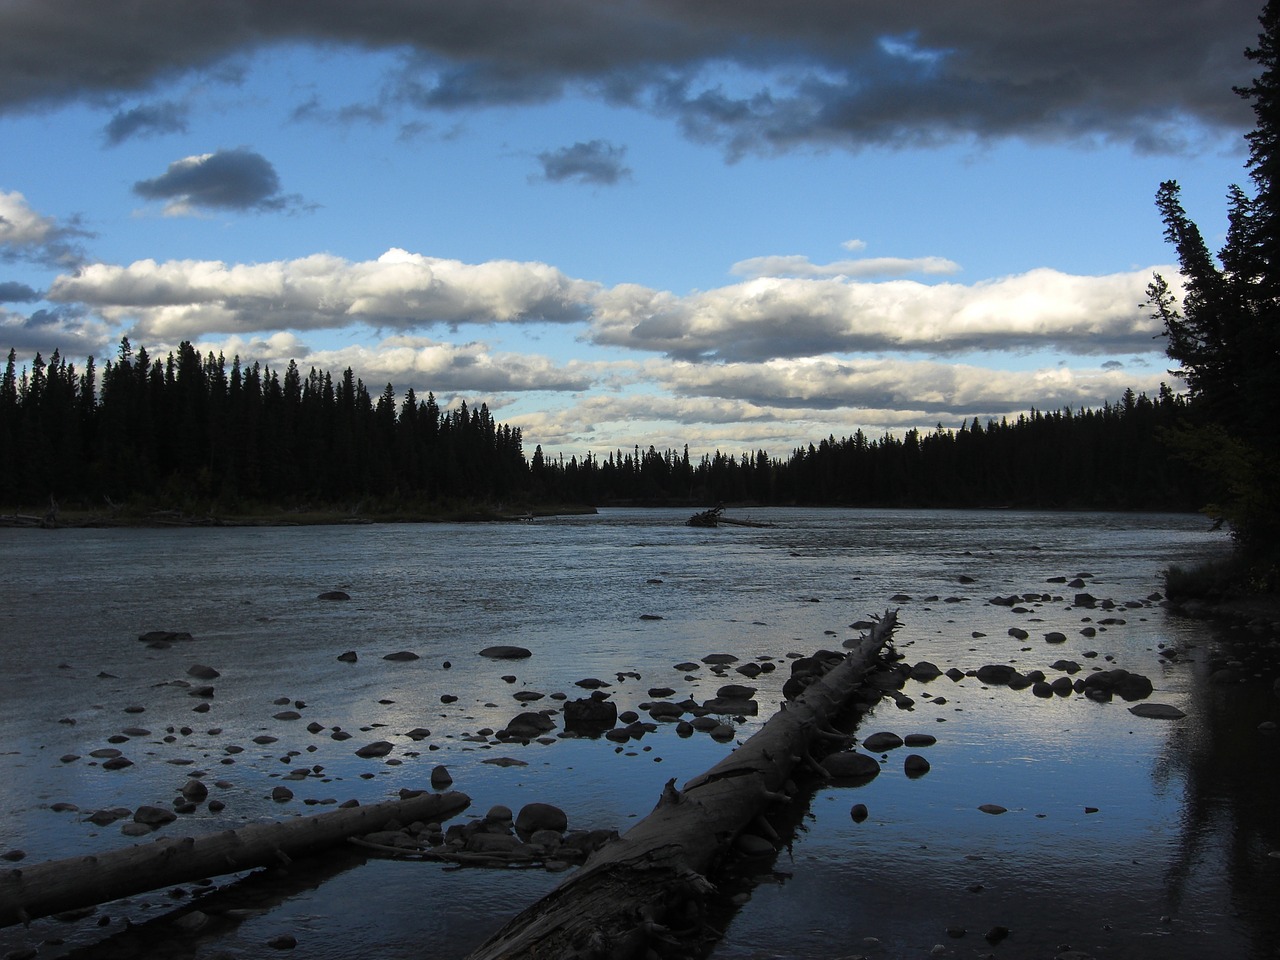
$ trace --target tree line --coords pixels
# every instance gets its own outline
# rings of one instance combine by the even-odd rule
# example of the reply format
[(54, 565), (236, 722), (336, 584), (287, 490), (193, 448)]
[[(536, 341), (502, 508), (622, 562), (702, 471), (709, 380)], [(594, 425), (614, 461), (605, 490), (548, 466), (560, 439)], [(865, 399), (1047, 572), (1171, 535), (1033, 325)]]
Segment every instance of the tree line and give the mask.
[(0, 448), (10, 452), (0, 470), (0, 504), (12, 507), (56, 502), (93, 508), (129, 502), (231, 511), (264, 505), (279, 509), (315, 508), (422, 509), (466, 503), (511, 509), (550, 504), (734, 503), (878, 506), (1196, 509), (1207, 497), (1203, 479), (1191, 465), (1177, 462), (1160, 437), (1186, 424), (1187, 402), (1164, 386), (1154, 399), (1131, 391), (1099, 410), (1031, 411), (1015, 418), (869, 438), (861, 431), (842, 439), (830, 436), (777, 459), (763, 450), (706, 454), (692, 461), (688, 451), (640, 449), (548, 457), (539, 446), (526, 458), (520, 428), (496, 423), (486, 405), (441, 410), (431, 392), (422, 400), (411, 389), (401, 398), (390, 383), (375, 397), (349, 367), (338, 377), (313, 368), (305, 375), (292, 360), (283, 372), (199, 352), (187, 341), (162, 360), (124, 340), (99, 377), (93, 357), (80, 372), (57, 352), (20, 369), (12, 349), (0, 385)]

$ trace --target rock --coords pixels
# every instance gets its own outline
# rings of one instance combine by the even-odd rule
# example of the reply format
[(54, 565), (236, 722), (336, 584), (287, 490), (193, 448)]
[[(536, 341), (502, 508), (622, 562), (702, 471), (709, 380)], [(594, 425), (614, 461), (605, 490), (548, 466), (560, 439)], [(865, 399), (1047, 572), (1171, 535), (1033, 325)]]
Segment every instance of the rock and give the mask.
[(937, 737), (927, 734), (910, 734), (903, 738), (904, 744), (909, 747), (923, 747), (933, 745), (937, 743)]
[(138, 640), (150, 646), (163, 649), (177, 642), (185, 642), (194, 639), (189, 632), (167, 631), (149, 631), (138, 636)]
[(497, 645), (483, 648), (478, 655), (492, 659), (524, 659), (532, 656), (532, 652), (524, 647), (512, 645)]
[(293, 798), (294, 794), (290, 789), (284, 786), (277, 786), (272, 789), (271, 798), (273, 801), (282, 803), (287, 802)]
[(1007, 812), (1007, 808), (997, 804), (991, 803), (985, 803), (980, 805), (977, 809), (985, 813), (993, 815), (998, 815)]
[(545, 803), (534, 802), (523, 806), (515, 819), (515, 828), (520, 837), (528, 837), (540, 830), (550, 830), (562, 834), (567, 828), (567, 816), (563, 810), (553, 805)]
[(684, 709), (680, 704), (669, 701), (655, 701), (648, 704), (648, 713), (653, 719), (661, 721), (676, 721), (683, 715)]
[(318, 595), (317, 599), (328, 601), (347, 601), (351, 599), (350, 595), (341, 590), (325, 591)]
[(294, 936), (285, 934), (275, 936), (266, 941), (266, 945), (272, 949), (283, 950), (294, 949), (297, 945), (297, 941)]
[(431, 731), (425, 728), (417, 727), (407, 732), (405, 735), (415, 742), (425, 739), (431, 735)]
[(743, 701), (752, 699), (755, 695), (757, 691), (756, 687), (737, 684), (727, 684), (719, 688), (716, 693), (716, 697), (728, 700), (739, 700)]
[(862, 744), (865, 749), (878, 753), (893, 749), (902, 746), (904, 742), (902, 738), (891, 732), (877, 732), (863, 739)]
[(932, 768), (926, 758), (917, 754), (910, 754), (904, 760), (904, 771), (907, 776), (913, 778), (922, 776), (928, 772)]
[(182, 796), (191, 801), (198, 802), (205, 800), (209, 792), (207, 787), (204, 783), (197, 779), (191, 779), (182, 787), (181, 792)]
[(710, 654), (702, 658), (702, 663), (710, 665), (714, 665), (718, 664), (723, 665), (731, 664), (737, 662), (739, 658), (731, 654), (723, 653), (717, 654)]
[(758, 703), (753, 700), (732, 700), (719, 697), (715, 697), (703, 702), (702, 709), (707, 712), (723, 715), (742, 716), (758, 716)]
[(736, 730), (732, 725), (725, 723), (719, 723), (709, 731), (710, 737), (718, 742), (728, 742), (732, 740), (736, 734)]
[(1060, 670), (1069, 674), (1074, 674), (1078, 672), (1082, 669), (1081, 665), (1077, 662), (1073, 660), (1060, 659), (1051, 665), (1053, 669)]
[(1014, 667), (1004, 664), (988, 664), (979, 668), (976, 675), (980, 682), (990, 685), (1007, 685), (1016, 674)]
[(965, 674), (957, 668), (953, 667), (947, 670), (945, 674), (948, 678), (954, 682), (958, 682), (964, 678)]
[(363, 758), (375, 758), (387, 756), (394, 749), (393, 744), (387, 741), (377, 741), (361, 747), (355, 751), (356, 755)]
[(221, 676), (220, 672), (211, 666), (200, 664), (194, 664), (187, 669), (187, 674), (198, 679), (210, 680), (215, 679)]
[(920, 661), (911, 668), (910, 677), (914, 680), (924, 682), (928, 682), (942, 675), (942, 671), (934, 663), (927, 661)]
[(562, 710), (564, 727), (569, 731), (584, 729), (590, 732), (600, 732), (614, 726), (618, 720), (618, 709), (615, 702), (603, 698), (584, 698), (564, 702)]
[(1029, 633), (1024, 629), (1017, 627), (1011, 627), (1008, 631), (1008, 635), (1020, 641), (1026, 641), (1029, 637)]
[(1053, 631), (1046, 634), (1045, 637), (1046, 642), (1052, 644), (1058, 644), (1065, 643), (1067, 637), (1062, 633), (1057, 631)]
[(353, 663), (357, 662), (358, 658), (356, 651), (350, 650), (339, 655), (336, 659), (342, 662)]
[(593, 690), (611, 687), (612, 684), (597, 678), (589, 677), (575, 681), (575, 685), (584, 689)]
[(118, 756), (107, 760), (101, 765), (104, 770), (117, 770), (124, 769), (133, 765), (133, 762), (122, 756)]
[(430, 776), (430, 783), (433, 788), (440, 789), (450, 786), (454, 782), (452, 777), (447, 768), (443, 765), (437, 765), (432, 770)]
[(145, 805), (137, 808), (133, 815), (134, 822), (153, 827), (159, 826), (173, 822), (177, 817), (173, 811), (160, 807)]
[(1154, 691), (1151, 680), (1145, 676), (1121, 669), (1113, 669), (1092, 673), (1083, 680), (1084, 693), (1089, 696), (1091, 691), (1100, 689), (1119, 696), (1126, 701), (1145, 699)]
[(854, 780), (869, 781), (879, 775), (881, 766), (874, 757), (857, 751), (847, 750), (831, 754), (822, 759), (821, 766), (836, 780)]
[(542, 713), (530, 712), (522, 712), (512, 719), (503, 730), (498, 731), (496, 735), (499, 739), (531, 740), (555, 728), (555, 722)]
[(851, 819), (856, 823), (861, 823), (865, 821), (869, 814), (867, 806), (862, 803), (857, 803), (852, 806), (850, 812)]
[(384, 660), (396, 662), (405, 662), (414, 661), (419, 659), (419, 655), (410, 651), (404, 650), (382, 656)]
[(1141, 703), (1129, 708), (1129, 712), (1140, 717), (1162, 719), (1180, 719), (1186, 716), (1184, 712), (1172, 705), (1157, 703)]

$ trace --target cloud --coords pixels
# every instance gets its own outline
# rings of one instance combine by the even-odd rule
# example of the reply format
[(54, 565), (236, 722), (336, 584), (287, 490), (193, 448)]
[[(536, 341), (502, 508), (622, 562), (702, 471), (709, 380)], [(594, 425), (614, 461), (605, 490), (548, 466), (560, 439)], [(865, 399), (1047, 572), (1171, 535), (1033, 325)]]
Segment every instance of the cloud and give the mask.
[(5, 356), (11, 348), (26, 361), (39, 352), (47, 359), (55, 349), (68, 359), (108, 355), (113, 341), (119, 339), (111, 327), (99, 319), (88, 315), (79, 307), (60, 307), (52, 310), (42, 309), (27, 315), (0, 308), (0, 356)]
[(126, 111), (118, 111), (104, 127), (104, 136), (108, 146), (115, 146), (129, 139), (154, 136), (170, 133), (186, 133), (188, 109), (184, 104), (169, 101), (142, 105)]
[(64, 0), (18, 0), (0, 6), (0, 110), (17, 110), (43, 103), (143, 93), (179, 75), (225, 65), (229, 58), (279, 45), (309, 43), (405, 53), (386, 96), (429, 110), (546, 102), (571, 93), (642, 108), (670, 118), (691, 137), (721, 146), (731, 156), (808, 147), (903, 146), (1006, 137), (1054, 141), (1079, 138), (1125, 143), (1140, 151), (1181, 149), (1202, 130), (1237, 132), (1249, 126), (1248, 106), (1230, 92), (1251, 74), (1241, 52), (1258, 39), (1257, 4), (1169, 0), (1154, 13), (1149, 5), (1093, 2), (1058, 6), (1052, 16), (1030, 16), (1022, 0), (975, 0), (967, 4), (848, 4), (809, 0), (784, 5), (768, 0), (642, 0), (623, 5), (574, 0), (518, 5), (496, 0), (450, 4), (400, 0), (366, 0), (355, 17), (345, 4), (270, 5), (234, 0), (232, 7), (137, 0), (125, 20), (112, 5)]
[(77, 240), (90, 235), (75, 224), (59, 224), (55, 218), (41, 215), (31, 208), (23, 194), (0, 190), (0, 262), (21, 260), (53, 266), (67, 267), (78, 263), (84, 256)]
[(578, 142), (568, 147), (538, 154), (538, 159), (542, 167), (541, 179), (552, 182), (573, 181), (586, 184), (613, 185), (630, 177), (631, 171), (622, 161), (627, 149), (599, 139), (588, 142)]
[(277, 211), (301, 208), (299, 198), (281, 196), (279, 178), (272, 164), (261, 155), (243, 147), (184, 158), (171, 163), (163, 175), (134, 183), (133, 192), (147, 200), (166, 200), (165, 212), (170, 215), (185, 215), (202, 208), (249, 211)]
[(41, 299), (41, 293), (28, 285), (14, 281), (0, 282), (0, 303), (32, 302)]
[(815, 264), (802, 255), (777, 255), (752, 258), (735, 263), (731, 268), (733, 275), (751, 278), (772, 277), (822, 278), (837, 278), (844, 277), (864, 279), (898, 276), (920, 273), (928, 275), (954, 274), (960, 271), (960, 265), (943, 257), (898, 258), (886, 257), (843, 260), (825, 264)]
[(796, 279), (765, 277), (683, 297), (629, 283), (598, 294), (590, 337), (598, 344), (651, 351), (686, 360), (752, 361), (842, 353), (910, 351), (942, 355), (984, 350), (1011, 351), (1051, 347), (1075, 354), (1146, 352), (1156, 349), (1159, 330), (1143, 305), (1153, 269), (1176, 278), (1175, 268), (1164, 267), (1098, 277), (1074, 276), (1046, 268), (970, 285), (894, 280), (872, 283), (843, 279)]
[(214, 333), (249, 333), (283, 329), (308, 330), (337, 328), (355, 324), (398, 330), (436, 325), (585, 321), (597, 285), (569, 278), (551, 266), (534, 262), (494, 261), (478, 264), (428, 257), (393, 248), (375, 261), (352, 262), (323, 253), (295, 260), (244, 265), (210, 261), (138, 261), (125, 267), (97, 263), (55, 279), (47, 295), (53, 302), (85, 304), (115, 323), (132, 322), (139, 337), (172, 340), (201, 337)]

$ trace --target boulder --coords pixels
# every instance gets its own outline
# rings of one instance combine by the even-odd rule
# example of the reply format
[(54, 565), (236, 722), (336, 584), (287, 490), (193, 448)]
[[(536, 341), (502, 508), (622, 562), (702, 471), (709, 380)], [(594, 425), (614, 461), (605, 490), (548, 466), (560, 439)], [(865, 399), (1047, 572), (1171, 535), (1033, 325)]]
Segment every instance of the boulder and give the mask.
[(1091, 697), (1093, 691), (1102, 690), (1128, 701), (1146, 699), (1153, 691), (1152, 681), (1145, 676), (1119, 668), (1092, 673), (1083, 680), (1084, 694)]
[(563, 705), (563, 720), (565, 729), (570, 731), (583, 729), (600, 731), (613, 727), (618, 721), (618, 709), (616, 703), (601, 696), (567, 701)]
[(567, 816), (563, 810), (553, 805), (545, 803), (533, 802), (522, 807), (515, 819), (515, 829), (520, 836), (527, 838), (539, 830), (547, 830), (562, 834), (567, 828)]
[(349, 594), (341, 590), (325, 591), (318, 595), (318, 599), (328, 601), (347, 601), (351, 599)]
[(377, 758), (387, 756), (393, 749), (393, 744), (387, 741), (377, 741), (361, 747), (355, 751), (356, 755), (363, 758)]
[(930, 681), (942, 675), (942, 672), (938, 666), (929, 661), (920, 661), (911, 668), (910, 677), (914, 680), (924, 682)]
[(1184, 712), (1172, 705), (1157, 703), (1141, 703), (1129, 708), (1129, 712), (1139, 717), (1161, 719), (1180, 719), (1186, 716)]
[(877, 777), (881, 769), (879, 762), (872, 755), (850, 750), (836, 752), (822, 759), (821, 764), (834, 779), (868, 781)]
[(884, 752), (902, 746), (904, 742), (902, 738), (891, 732), (877, 732), (863, 739), (862, 744), (864, 748), (873, 752)]
[(990, 685), (1007, 685), (1016, 674), (1014, 667), (1004, 664), (988, 664), (979, 668), (976, 675), (979, 682)]

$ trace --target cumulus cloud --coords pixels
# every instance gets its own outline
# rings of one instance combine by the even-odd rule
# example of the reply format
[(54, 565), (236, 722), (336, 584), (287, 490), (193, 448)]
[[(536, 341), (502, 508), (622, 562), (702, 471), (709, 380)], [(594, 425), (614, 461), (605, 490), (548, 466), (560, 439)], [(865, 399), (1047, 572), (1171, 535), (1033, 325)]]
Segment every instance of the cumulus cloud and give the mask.
[(182, 133), (187, 131), (188, 108), (183, 104), (170, 101), (143, 104), (128, 110), (117, 111), (106, 125), (103, 132), (106, 143), (111, 147), (130, 139), (148, 137), (171, 133)]
[(573, 0), (517, 5), (495, 0), (450, 4), (400, 0), (364, 0), (356, 17), (345, 4), (274, 5), (232, 0), (228, 4), (176, 5), (166, 0), (136, 0), (127, 19), (111, 5), (74, 0), (16, 0), (0, 7), (0, 111), (60, 100), (147, 91), (176, 74), (222, 64), (237, 54), (275, 44), (313, 43), (407, 52), (401, 70), (389, 80), (387, 94), (428, 109), (545, 102), (572, 92), (669, 115), (689, 136), (722, 146), (731, 156), (815, 146), (918, 145), (958, 139), (1016, 136), (1034, 140), (1090, 138), (1126, 143), (1139, 150), (1181, 149), (1193, 125), (1235, 132), (1248, 126), (1248, 110), (1229, 89), (1248, 80), (1249, 68), (1240, 53), (1257, 39), (1256, 4), (1168, 0), (1156, 12), (1142, 4), (1088, 2), (1059, 6), (1047, 17), (1019, 0), (975, 0), (965, 5), (885, 3), (857, 7), (821, 0), (640, 0), (625, 5)]
[(27, 315), (0, 307), (0, 355), (6, 355), (11, 348), (22, 358), (31, 359), (38, 351), (47, 359), (55, 349), (68, 359), (92, 356), (103, 357), (110, 351), (113, 340), (118, 339), (109, 325), (75, 307), (61, 307), (50, 310), (44, 308)]
[(133, 191), (145, 200), (166, 200), (165, 211), (167, 215), (186, 215), (201, 209), (216, 209), (250, 211), (278, 211), (302, 208), (300, 197), (281, 195), (279, 178), (272, 164), (260, 154), (243, 147), (188, 157), (172, 162), (163, 174), (134, 184)]
[(29, 204), (22, 193), (0, 191), (0, 261), (24, 260), (30, 262), (63, 267), (73, 265), (82, 259), (83, 254), (78, 241), (89, 234), (74, 224), (59, 224), (55, 218), (39, 214)]
[(803, 255), (775, 255), (752, 258), (735, 263), (731, 268), (733, 275), (751, 278), (773, 277), (822, 278), (845, 277), (867, 279), (917, 274), (934, 275), (954, 274), (960, 271), (960, 265), (950, 259), (934, 256), (914, 258), (881, 257), (843, 260), (825, 264), (815, 264)]
[[(842, 279), (796, 279), (765, 277), (683, 297), (627, 283), (598, 295), (591, 336), (595, 343), (663, 353), (677, 359), (739, 361), (845, 353), (899, 351), (951, 354), (973, 351), (1053, 348), (1079, 354), (1150, 351), (1159, 332), (1143, 304), (1152, 269), (1097, 277), (1068, 275), (1048, 268), (970, 285), (895, 280), (873, 283)], [(1176, 268), (1157, 268), (1167, 276), (1176, 277)]]
[(139, 261), (125, 267), (97, 263), (55, 279), (47, 296), (55, 302), (85, 304), (115, 323), (132, 322), (139, 336), (167, 341), (219, 333), (251, 333), (283, 329), (306, 330), (339, 328), (355, 323), (398, 330), (437, 325), (583, 321), (597, 285), (569, 278), (551, 266), (534, 262), (497, 261), (469, 264), (392, 249), (374, 261), (352, 262), (323, 253), (295, 260), (243, 265), (211, 261)]
[(579, 142), (567, 147), (538, 154), (538, 159), (543, 169), (539, 179), (551, 182), (571, 181), (584, 184), (613, 185), (631, 176), (631, 170), (622, 163), (627, 149), (598, 139), (587, 142)]

